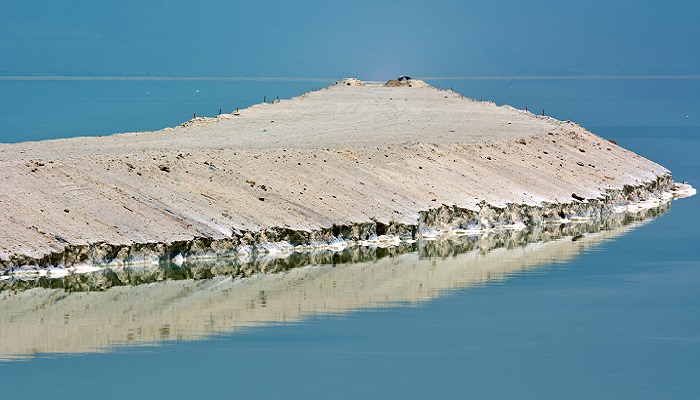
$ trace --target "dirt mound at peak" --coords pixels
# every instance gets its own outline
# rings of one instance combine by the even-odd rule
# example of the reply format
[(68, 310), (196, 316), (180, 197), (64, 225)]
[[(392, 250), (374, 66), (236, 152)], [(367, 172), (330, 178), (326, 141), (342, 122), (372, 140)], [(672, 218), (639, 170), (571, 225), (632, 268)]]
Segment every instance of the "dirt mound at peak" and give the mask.
[(401, 86), (409, 87), (429, 87), (431, 86), (421, 80), (413, 79), (405, 79), (400, 81), (396, 79), (388, 80), (384, 87), (403, 87)]
[(344, 86), (365, 86), (364, 82), (360, 81), (359, 79), (353, 78), (345, 78), (335, 84), (335, 85)]

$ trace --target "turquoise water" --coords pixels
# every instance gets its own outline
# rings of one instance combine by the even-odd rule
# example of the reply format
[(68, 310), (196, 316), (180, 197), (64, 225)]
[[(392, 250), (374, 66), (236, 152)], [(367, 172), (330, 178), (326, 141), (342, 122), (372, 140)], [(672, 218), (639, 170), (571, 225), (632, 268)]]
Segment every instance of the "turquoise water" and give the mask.
[[(433, 298), (415, 302), (372, 303), (362, 308), (330, 313), (319, 311), (298, 320), (249, 327), (233, 333), (224, 332), (195, 340), (168, 340), (152, 346), (121, 346), (78, 354), (39, 354), (20, 362), (0, 362), (3, 398), (252, 398), (391, 398), (414, 399), (432, 398), (633, 399), (687, 399), (697, 397), (696, 381), (700, 373), (700, 256), (696, 247), (700, 217), (698, 196), (674, 202), (668, 212), (620, 236), (582, 249), (576, 257), (545, 262), (532, 269), (477, 284), (441, 290)], [(453, 88), (469, 97), (489, 99), (536, 111), (543, 108), (548, 115), (576, 122), (671, 169), (675, 178), (700, 186), (700, 117), (697, 97), (700, 80), (600, 80), (544, 81), (438, 81), (433, 84)], [(136, 102), (148, 84), (135, 82), (0, 82), (2, 93), (24, 93), (15, 99), (2, 96), (2, 141), (16, 141), (94, 133), (150, 129), (177, 124), (188, 118), (191, 111), (214, 116), (223, 100), (234, 98), (231, 93), (244, 91), (235, 83), (223, 84), (217, 94), (202, 100), (195, 96), (212, 92), (216, 82), (162, 82), (162, 100)], [(276, 83), (260, 88), (255, 82), (238, 103), (252, 102), (273, 87), (291, 95), (301, 94), (318, 83)], [(51, 118), (40, 116), (45, 108), (62, 122), (54, 127)], [(434, 268), (446, 268), (448, 260), (437, 259)], [(133, 116), (146, 110), (141, 120)]]
[(277, 98), (289, 98), (328, 85), (334, 82), (303, 81), (293, 82), (256, 81), (149, 81), (111, 80), (104, 81), (86, 80), (71, 81), (0, 80), (0, 118), (2, 122), (0, 129), (0, 142), (16, 142), (80, 136), (107, 135), (120, 132), (151, 131), (178, 125), (190, 119), (195, 115), (214, 117), (220, 112), (230, 113), (237, 109)]

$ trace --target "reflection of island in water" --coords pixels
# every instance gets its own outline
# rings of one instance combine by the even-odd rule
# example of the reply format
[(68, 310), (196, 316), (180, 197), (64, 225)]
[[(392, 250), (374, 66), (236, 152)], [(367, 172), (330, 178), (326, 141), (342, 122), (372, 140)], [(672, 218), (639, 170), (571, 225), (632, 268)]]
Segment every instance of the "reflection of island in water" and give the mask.
[(421, 302), (435, 298), (448, 291), (504, 279), (511, 275), (554, 262), (568, 262), (590, 247), (623, 234), (668, 209), (668, 205), (636, 214), (616, 215), (602, 222), (543, 226), (523, 231), (504, 230), (480, 236), (446, 238), (385, 249), (358, 247), (332, 252), (293, 253), (283, 258), (226, 259), (207, 262), (186, 263), (180, 266), (154, 266), (107, 269), (91, 274), (2, 282), (0, 295), (0, 359), (19, 359), (43, 353), (68, 353), (104, 351), (116, 346), (151, 343), (168, 340), (197, 340), (216, 334), (269, 324), (295, 322), (315, 314), (345, 313), (360, 309)]

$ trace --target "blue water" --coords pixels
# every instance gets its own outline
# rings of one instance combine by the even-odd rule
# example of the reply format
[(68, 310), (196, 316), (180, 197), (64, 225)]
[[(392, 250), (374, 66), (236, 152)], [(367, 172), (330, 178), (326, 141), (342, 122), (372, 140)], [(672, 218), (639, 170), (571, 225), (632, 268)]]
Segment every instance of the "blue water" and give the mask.
[[(23, 362), (0, 363), (3, 399), (64, 398), (245, 398), (422, 399), (426, 398), (533, 399), (697, 399), (697, 380), (700, 375), (700, 252), (696, 249), (700, 224), (700, 200), (697, 196), (674, 202), (671, 210), (638, 229), (591, 249), (569, 263), (544, 265), (534, 273), (517, 274), (503, 281), (444, 293), (441, 297), (425, 303), (357, 311), (342, 315), (317, 315), (299, 323), (273, 326), (191, 342), (169, 342), (161, 346), (122, 348), (106, 354), (43, 356)], [(489, 99), (534, 111), (544, 108), (546, 113), (560, 119), (570, 119), (669, 168), (676, 178), (700, 186), (700, 106), (693, 94), (700, 92), (699, 80), (574, 80), (570, 81), (440, 81), (433, 84), (454, 89), (469, 97)], [(11, 141), (149, 129), (178, 124), (195, 112), (211, 115), (272, 93), (298, 95), (314, 87), (315, 83), (274, 83), (267, 86), (252, 82), (250, 92), (241, 91), (238, 83), (219, 86), (214, 82), (161, 82), (153, 86), (143, 82), (0, 82), (2, 93), (17, 93), (14, 101), (2, 95), (2, 140)], [(59, 124), (43, 114), (45, 110), (59, 120)]]
[(302, 81), (288, 82), (252, 81), (132, 81), (127, 80), (99, 81), (90, 80), (82, 81), (22, 81), (0, 80), (0, 121), (0, 142), (17, 142), (81, 136), (106, 135), (121, 132), (150, 131), (178, 125), (190, 119), (195, 115), (214, 117), (220, 112), (230, 113), (237, 109), (278, 98), (289, 98), (327, 85), (334, 82)]

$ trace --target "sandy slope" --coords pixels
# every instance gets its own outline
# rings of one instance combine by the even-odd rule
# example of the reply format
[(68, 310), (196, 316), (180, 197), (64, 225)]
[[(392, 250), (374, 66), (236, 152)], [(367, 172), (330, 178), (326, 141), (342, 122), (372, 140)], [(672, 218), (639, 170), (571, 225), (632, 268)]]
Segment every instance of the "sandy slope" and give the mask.
[(425, 87), (361, 85), (345, 80), (336, 85), (289, 100), (252, 106), (236, 115), (223, 115), (213, 119), (195, 119), (177, 127), (160, 131), (0, 145), (0, 261), (14, 254), (38, 257), (63, 250), (66, 244), (161, 242), (190, 239), (196, 236), (223, 238), (235, 232), (274, 227), (308, 230), (339, 224), (371, 221), (415, 223), (419, 212), (444, 204), (476, 209), (482, 200), (497, 206), (511, 203), (572, 202), (572, 193), (595, 199), (608, 189), (645, 183), (669, 173), (665, 168), (617, 146), (573, 124), (495, 104), (467, 99), (456, 93)]

